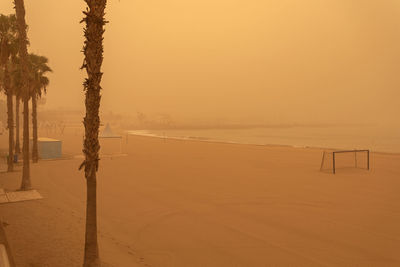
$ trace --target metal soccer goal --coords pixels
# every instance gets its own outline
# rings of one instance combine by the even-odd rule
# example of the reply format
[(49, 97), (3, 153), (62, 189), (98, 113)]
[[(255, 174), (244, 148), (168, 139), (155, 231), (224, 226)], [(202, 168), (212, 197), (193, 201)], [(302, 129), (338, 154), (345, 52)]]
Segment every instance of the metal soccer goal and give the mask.
[(360, 168), (370, 170), (370, 150), (354, 150), (346, 150), (328, 151), (324, 151), (321, 163), (320, 171), (327, 171), (331, 172), (335, 175), (337, 168)]

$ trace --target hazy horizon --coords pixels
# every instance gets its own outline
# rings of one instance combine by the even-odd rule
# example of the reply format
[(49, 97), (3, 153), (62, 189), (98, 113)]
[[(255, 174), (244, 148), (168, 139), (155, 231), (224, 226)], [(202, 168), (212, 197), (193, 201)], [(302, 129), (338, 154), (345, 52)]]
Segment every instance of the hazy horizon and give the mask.
[[(226, 119), (246, 122), (297, 123), (357, 123), (396, 122), (400, 107), (397, 103), (400, 96), (400, 20), (400, 2), (394, 0), (378, 1), (303, 1), (287, 0), (212, 1), (208, 0), (191, 2), (181, 0), (159, 1), (124, 1), (110, 1), (107, 7), (107, 18), (110, 22), (106, 27), (105, 42), (102, 110), (119, 113), (134, 114), (138, 111), (151, 114), (162, 113), (169, 114), (174, 118)], [(49, 75), (51, 81), (47, 97), (47, 108), (67, 107), (74, 109), (84, 109), (83, 81), (85, 73), (79, 69), (83, 59), (81, 51), (83, 41), (81, 20), (84, 1), (67, 1), (61, 5), (56, 1), (38, 0), (25, 2), (30, 43), (29, 51), (48, 57), (54, 73)], [(0, 13), (8, 14), (13, 12), (12, 1), (1, 1)]]
[[(400, 122), (400, 0), (76, 0), (66, 1), (44, 0), (0, 1), (0, 14), (14, 14), (13, 2), (17, 2), (18, 20), (13, 27), (13, 18), (1, 17), (2, 71), (3, 82), (0, 95), (0, 226), (1, 266), (165, 267), (297, 266), (400, 266)], [(44, 59), (32, 55), (29, 69), (24, 68), (25, 44), (19, 43), (18, 62), (7, 62), (17, 36), (24, 36), (24, 2), (30, 43), (29, 52), (49, 58), (48, 66), (55, 72), (47, 74)], [(25, 80), (36, 82), (29, 95), (20, 90), (24, 105), (13, 104), (13, 88)], [(37, 101), (36, 97), (47, 82), (44, 75), (51, 81), (46, 98)], [(99, 86), (103, 88), (99, 108)], [(98, 80), (100, 65), (104, 75)], [(85, 58), (84, 70), (80, 69)]]

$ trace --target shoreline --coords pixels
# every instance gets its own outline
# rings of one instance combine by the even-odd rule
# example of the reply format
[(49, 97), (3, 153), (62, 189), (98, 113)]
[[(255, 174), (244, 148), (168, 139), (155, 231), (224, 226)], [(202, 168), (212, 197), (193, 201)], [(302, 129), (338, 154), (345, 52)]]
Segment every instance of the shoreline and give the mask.
[[(280, 147), (284, 148), (305, 149), (310, 149), (327, 151), (344, 150), (352, 150), (354, 149), (340, 148), (335, 148), (312, 146), (305, 146), (282, 144), (271, 144), (249, 143), (242, 142), (223, 140), (211, 139), (203, 137), (194, 137), (190, 136), (186, 137), (164, 136), (152, 133), (144, 133), (151, 130), (123, 130), (125, 137), (130, 135), (135, 136), (156, 138), (168, 140), (193, 141), (209, 143), (225, 144), (242, 145), (258, 146), (267, 147)], [(378, 151), (367, 148), (362, 148), (368, 150), (372, 153), (379, 154), (396, 155), (400, 156), (400, 152), (396, 152)], [(139, 132), (143, 131), (143, 133)]]

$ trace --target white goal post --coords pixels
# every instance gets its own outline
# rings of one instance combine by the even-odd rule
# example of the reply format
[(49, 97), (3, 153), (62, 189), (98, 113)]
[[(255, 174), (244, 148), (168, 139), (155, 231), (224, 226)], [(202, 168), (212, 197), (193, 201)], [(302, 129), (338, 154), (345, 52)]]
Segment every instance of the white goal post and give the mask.
[[(365, 160), (365, 162), (363, 162), (364, 167), (362, 168), (369, 170), (370, 168), (370, 151), (366, 149), (360, 150), (356, 149), (354, 150), (346, 150), (328, 151), (330, 152), (324, 151), (323, 154), (320, 170), (321, 171), (329, 169), (329, 170), (332, 169), (332, 173), (335, 174), (338, 166), (337, 162), (339, 154), (343, 154), (348, 153), (354, 154), (354, 158), (351, 160), (351, 164), (355, 163), (353, 167), (358, 168), (360, 158)], [(362, 152), (363, 156), (358, 158), (359, 157), (356, 156)], [(349, 161), (349, 157), (348, 156), (347, 161)]]

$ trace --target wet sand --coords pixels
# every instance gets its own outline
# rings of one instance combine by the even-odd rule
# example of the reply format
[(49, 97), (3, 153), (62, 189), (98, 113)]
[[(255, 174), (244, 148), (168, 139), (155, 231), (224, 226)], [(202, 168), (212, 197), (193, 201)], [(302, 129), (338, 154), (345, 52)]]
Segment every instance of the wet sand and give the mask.
[[(123, 151), (128, 156), (102, 157), (98, 177), (99, 240), (102, 260), (110, 266), (174, 266), (178, 267), (289, 266), (400, 266), (400, 227), (400, 155), (371, 153), (371, 171), (356, 169), (342, 169), (335, 175), (319, 172), (322, 150), (214, 143), (184, 140), (166, 140), (150, 137), (131, 136), (123, 141)], [(0, 218), (10, 224), (5, 229), (19, 266), (80, 266), (83, 259), (85, 187), (83, 172), (77, 171), (82, 159), (72, 157), (80, 154), (82, 137), (79, 133), (68, 132), (64, 137), (64, 151), (70, 158), (62, 160), (44, 161), (32, 166), (32, 179), (34, 186), (46, 199), (35, 201), (0, 205)], [(0, 174), (0, 187), (10, 190), (18, 189), (21, 171), (10, 174)], [(4, 134), (1, 138), (1, 148), (6, 147)]]

